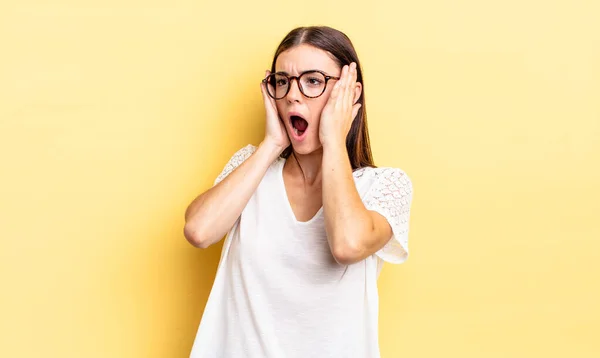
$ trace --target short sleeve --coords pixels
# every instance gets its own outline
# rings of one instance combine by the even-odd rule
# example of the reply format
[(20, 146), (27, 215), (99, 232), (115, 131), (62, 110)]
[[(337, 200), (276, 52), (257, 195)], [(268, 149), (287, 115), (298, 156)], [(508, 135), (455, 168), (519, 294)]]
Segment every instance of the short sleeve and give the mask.
[(213, 186), (215, 186), (219, 183), (232, 172), (242, 163), (252, 155), (256, 151), (256, 147), (250, 144), (242, 148), (235, 153), (230, 159), (220, 174), (215, 180)]
[(383, 248), (376, 252), (376, 255), (383, 260), (392, 263), (399, 264), (404, 262), (408, 257), (408, 237), (410, 210), (413, 192), (412, 183), (409, 177), (402, 170), (395, 168), (377, 168), (373, 169), (374, 181), (363, 201), (367, 209), (377, 212), (386, 218), (392, 229), (393, 235)]

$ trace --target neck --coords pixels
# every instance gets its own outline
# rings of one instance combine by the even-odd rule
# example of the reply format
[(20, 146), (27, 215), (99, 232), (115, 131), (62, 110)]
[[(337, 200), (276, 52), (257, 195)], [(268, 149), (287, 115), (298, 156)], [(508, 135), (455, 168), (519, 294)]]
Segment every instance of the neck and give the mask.
[(323, 152), (323, 148), (319, 148), (318, 150), (308, 154), (299, 154), (294, 151), (286, 161), (286, 165), (290, 174), (302, 176), (305, 184), (312, 185), (321, 180)]

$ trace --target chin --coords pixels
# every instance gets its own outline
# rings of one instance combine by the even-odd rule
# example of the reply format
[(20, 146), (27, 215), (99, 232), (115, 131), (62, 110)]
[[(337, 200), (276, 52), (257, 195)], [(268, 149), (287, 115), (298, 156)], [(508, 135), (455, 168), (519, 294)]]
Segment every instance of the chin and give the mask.
[(292, 141), (292, 147), (295, 153), (302, 155), (307, 155), (312, 154), (321, 150), (322, 150), (322, 144), (317, 140), (307, 140), (310, 138), (306, 138), (303, 142), (296, 142)]

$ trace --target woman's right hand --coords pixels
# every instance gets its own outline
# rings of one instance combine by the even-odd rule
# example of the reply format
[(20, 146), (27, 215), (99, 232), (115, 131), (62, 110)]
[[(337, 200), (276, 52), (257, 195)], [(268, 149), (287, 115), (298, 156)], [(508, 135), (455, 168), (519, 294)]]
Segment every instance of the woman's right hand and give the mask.
[[(290, 145), (290, 140), (284, 125), (278, 114), (275, 100), (267, 94), (267, 84), (261, 81), (261, 89), (266, 111), (266, 128), (264, 141), (266, 141), (281, 149), (281, 152)], [(265, 77), (270, 75), (270, 71), (266, 70)]]

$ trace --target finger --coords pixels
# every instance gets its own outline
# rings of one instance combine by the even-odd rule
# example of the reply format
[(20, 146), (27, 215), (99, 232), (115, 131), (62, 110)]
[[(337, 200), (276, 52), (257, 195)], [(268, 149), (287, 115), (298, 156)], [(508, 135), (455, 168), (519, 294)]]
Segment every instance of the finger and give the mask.
[(265, 102), (266, 103), (269, 97), (266, 86), (267, 84), (261, 81), (260, 86), (261, 87), (261, 91), (263, 98)]
[[(263, 81), (260, 81), (260, 86), (262, 91), (263, 87), (265, 87), (264, 89), (266, 90), (266, 88), (267, 83)], [(266, 70), (265, 73), (265, 79), (270, 75), (269, 70)]]
[(342, 101), (342, 105), (344, 109), (347, 108), (347, 104), (348, 88), (350, 81), (351, 73), (351, 69), (350, 65), (348, 65), (344, 79), (344, 88)]
[(265, 107), (266, 110), (268, 114), (272, 112), (269, 111), (273, 111), (276, 107), (273, 103), (272, 99), (270, 97), (266, 92), (266, 90), (263, 83), (262, 85), (261, 83), (261, 91)]
[(342, 84), (341, 78), (338, 80), (337, 80), (330, 95), (330, 101), (332, 101), (336, 100), (340, 91), (340, 88)]
[(348, 94), (350, 99), (350, 103), (353, 104), (352, 101), (353, 96), (354, 98), (354, 90), (356, 87), (356, 80), (358, 70), (357, 72), (356, 68), (356, 62), (352, 62), (352, 78), (350, 81), (351, 85), (350, 86), (350, 93)]
[(356, 84), (356, 63), (352, 62), (350, 66), (350, 71), (348, 85), (348, 89), (346, 95), (346, 104), (347, 108), (352, 106), (354, 104), (353, 101), (353, 95)]
[(346, 96), (346, 80), (348, 76), (347, 74), (348, 72), (347, 67), (348, 68), (345, 64), (343, 68), (342, 66), (342, 73), (340, 76), (340, 88), (338, 97), (336, 102), (335, 103), (337, 109), (338, 107), (341, 111), (344, 107), (344, 103), (345, 101), (344, 97)]
[(343, 97), (345, 93), (347, 80), (348, 71), (348, 67), (349, 66), (345, 65), (342, 67), (342, 71), (340, 75), (340, 79), (338, 81), (338, 87), (336, 95), (338, 99), (343, 99)]
[(266, 97), (264, 96), (268, 95), (266, 93), (265, 83), (261, 81), (260, 85), (261, 93), (263, 97), (263, 98), (266, 102)]
[(348, 81), (347, 85), (346, 98), (345, 97), (346, 103), (345, 102), (346, 108), (350, 109), (352, 105), (351, 98), (352, 93), (353, 91), (355, 80), (355, 65), (356, 65), (353, 61), (349, 66)]
[[(268, 95), (268, 93), (269, 89), (271, 93), (274, 93), (274, 89), (272, 84), (268, 82), (262, 82), (263, 85), (264, 83), (265, 89), (264, 87), (265, 93), (265, 94), (272, 104), (275, 105), (275, 101), (272, 97)], [(265, 75), (265, 79), (272, 73), (268, 70), (266, 70)]]
[(269, 96), (269, 94), (267, 92), (267, 84), (261, 81), (260, 85), (261, 87), (261, 92), (265, 105), (265, 106), (269, 106), (273, 109), (276, 109), (276, 104), (273, 98)]
[(344, 102), (344, 98), (346, 94), (347, 87), (347, 83), (348, 67), (346, 64), (342, 69), (341, 77), (339, 81), (339, 85), (337, 98), (336, 105), (343, 107)]

